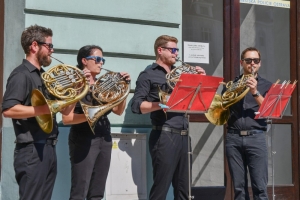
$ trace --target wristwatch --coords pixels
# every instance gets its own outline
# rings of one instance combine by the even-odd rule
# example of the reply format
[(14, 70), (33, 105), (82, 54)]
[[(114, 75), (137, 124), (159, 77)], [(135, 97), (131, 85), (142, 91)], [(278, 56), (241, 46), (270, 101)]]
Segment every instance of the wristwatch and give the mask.
[(258, 91), (254, 94), (251, 95), (254, 97), (256, 97), (260, 96), (260, 92)]

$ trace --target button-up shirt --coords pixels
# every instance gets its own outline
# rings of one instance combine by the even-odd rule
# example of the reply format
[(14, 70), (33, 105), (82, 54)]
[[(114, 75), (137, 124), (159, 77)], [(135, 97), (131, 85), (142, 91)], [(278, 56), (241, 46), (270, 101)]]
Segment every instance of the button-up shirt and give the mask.
[[(255, 115), (256, 114), (254, 113), (258, 111), (260, 106), (257, 103), (255, 99), (249, 91), (241, 100), (234, 104), (229, 107), (230, 112), (230, 116), (228, 121), (227, 124), (227, 128), (229, 129), (242, 130), (255, 130), (253, 129), (266, 131), (267, 127), (266, 119), (254, 119)], [(257, 81), (257, 89), (264, 98), (266, 95), (272, 84), (272, 83), (265, 79), (257, 75), (256, 79)], [(241, 75), (237, 77), (236, 77), (234, 81), (235, 82), (236, 82), (240, 79), (242, 75)], [(223, 92), (225, 91), (224, 89)]]
[[(47, 99), (50, 96), (46, 90), (40, 76), (44, 71), (43, 69), (39, 70), (27, 60), (24, 58), (22, 64), (13, 70), (9, 77), (7, 81), (6, 90), (3, 99), (2, 108), (2, 112), (18, 104), (27, 106), (31, 106), (31, 94), (33, 89), (38, 89), (43, 92), (43, 93)], [(12, 119), (13, 124), (16, 136), (16, 143), (26, 143), (40, 140), (44, 140), (48, 138), (56, 138), (58, 134), (58, 127), (55, 118), (51, 120), (53, 120), (53, 131), (49, 134), (45, 134), (39, 126), (34, 116), (30, 118), (18, 119)]]
[[(165, 69), (157, 64), (158, 63), (153, 63), (151, 67), (146, 67), (148, 68), (141, 72), (136, 82), (136, 86), (134, 95), (132, 99), (131, 108), (133, 113), (142, 114), (140, 109), (140, 105), (141, 105), (143, 101), (154, 102), (160, 102), (159, 92), (158, 88), (165, 92), (171, 93), (172, 91), (166, 82), (166, 75), (167, 73)], [(159, 110), (151, 112), (150, 117), (153, 125), (158, 126), (163, 126), (163, 125), (179, 129), (186, 129), (188, 124), (187, 119), (184, 115), (184, 113), (167, 112), (167, 114), (164, 113), (163, 110)], [(172, 70), (174, 67), (172, 65)]]

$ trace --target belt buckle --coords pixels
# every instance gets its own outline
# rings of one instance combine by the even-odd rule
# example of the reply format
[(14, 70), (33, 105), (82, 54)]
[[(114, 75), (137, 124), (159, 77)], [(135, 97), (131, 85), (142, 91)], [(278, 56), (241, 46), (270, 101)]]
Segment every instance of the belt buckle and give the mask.
[(240, 131), (240, 135), (243, 136), (247, 136), (248, 135), (248, 131)]
[(55, 146), (57, 144), (58, 140), (56, 139), (55, 138), (52, 142), (52, 145)]
[(183, 135), (187, 135), (187, 130), (181, 130), (180, 134)]

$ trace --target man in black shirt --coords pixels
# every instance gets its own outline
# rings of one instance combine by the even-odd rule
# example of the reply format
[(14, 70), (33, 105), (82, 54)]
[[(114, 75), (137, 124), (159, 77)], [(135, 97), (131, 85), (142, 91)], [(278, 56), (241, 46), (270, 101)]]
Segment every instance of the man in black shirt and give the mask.
[[(264, 132), (267, 130), (267, 125), (265, 119), (254, 119), (255, 115), (263, 101), (264, 97), (271, 86), (272, 83), (259, 76), (258, 71), (261, 65), (261, 56), (259, 51), (256, 48), (250, 47), (242, 51), (240, 63), (244, 71), (244, 75), (253, 74), (255, 75), (248, 79), (246, 84), (250, 89), (243, 99), (229, 107), (230, 115), (227, 125), (226, 146), (226, 155), (234, 187), (235, 197), (234, 199), (244, 199), (249, 200), (247, 173), (247, 167), (249, 171), (254, 199), (268, 199), (267, 193), (268, 173), (268, 161), (266, 140)], [(234, 82), (238, 81), (242, 75), (234, 79)]]
[[(178, 53), (177, 42), (179, 41), (174, 37), (163, 35), (156, 39), (154, 46), (154, 50), (156, 55), (156, 61), (151, 67), (147, 67), (143, 72), (141, 72), (136, 83), (136, 88), (131, 107), (133, 113), (141, 114), (150, 113), (150, 117), (152, 121), (152, 129), (149, 140), (149, 150), (152, 158), (153, 176), (154, 182), (150, 192), (149, 200), (165, 200), (170, 184), (172, 183), (174, 190), (174, 199), (181, 200), (188, 199), (188, 184), (188, 141), (187, 134), (188, 122), (183, 113), (176, 113), (170, 112), (166, 115), (162, 109), (166, 105), (161, 104), (159, 99), (158, 88), (159, 87), (164, 91), (171, 91), (166, 82), (166, 74), (176, 67), (174, 67)], [(196, 69), (199, 74), (205, 74), (205, 72), (202, 68), (197, 66)]]
[[(53, 129), (51, 133), (46, 135), (42, 130), (34, 117), (51, 113), (47, 104), (40, 106), (31, 107), (31, 93), (33, 89), (38, 89), (43, 92), (47, 96), (40, 76), (44, 71), (41, 66), (49, 66), (51, 62), (50, 56), (53, 52), (52, 35), (52, 30), (38, 25), (34, 25), (29, 27), (23, 31), (21, 38), (21, 43), (26, 56), (21, 65), (15, 68), (10, 75), (7, 81), (6, 90), (3, 98), (2, 111), (4, 117), (12, 118), (13, 125), (16, 137), (16, 144), (14, 154), (14, 161), (15, 177), (19, 187), (20, 200), (50, 200), (52, 193), (57, 172), (57, 164), (55, 146), (58, 134), (58, 127), (55, 119), (53, 119)], [(64, 112), (68, 113), (71, 110), (65, 109)]]

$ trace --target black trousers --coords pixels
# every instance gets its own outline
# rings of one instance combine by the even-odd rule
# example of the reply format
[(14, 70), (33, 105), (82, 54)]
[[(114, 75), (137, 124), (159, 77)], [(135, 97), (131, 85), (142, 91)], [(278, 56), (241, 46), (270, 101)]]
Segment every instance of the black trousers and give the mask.
[(71, 185), (70, 200), (84, 200), (85, 198), (88, 200), (101, 200), (104, 196), (105, 186), (111, 161), (112, 141), (111, 134), (104, 137), (96, 137), (94, 138), (87, 136), (83, 133), (70, 133), (69, 138), (69, 150), (71, 165), (71, 178), (72, 176)]
[(187, 200), (189, 188), (188, 187), (189, 180), (188, 175), (188, 136), (181, 136), (180, 134), (176, 134), (164, 131), (152, 130), (149, 140), (149, 148), (152, 160), (153, 174), (153, 180), (154, 182), (151, 189), (150, 194), (149, 200), (166, 200), (166, 196), (169, 189), (171, 182), (174, 189), (174, 200)]
[(247, 175), (248, 169), (250, 175), (251, 181), (251, 185), (253, 193), (253, 200), (267, 200), (268, 198), (267, 194), (268, 172), (268, 158), (267, 151), (266, 138), (265, 134), (262, 132), (257, 134), (246, 136), (241, 136), (238, 134), (231, 133), (227, 133), (226, 138), (226, 156), (227, 158), (231, 176), (233, 181), (235, 196), (234, 200), (250, 200), (248, 189), (248, 180)]
[(50, 200), (52, 193), (57, 173), (57, 162), (55, 146), (48, 144), (37, 144), (32, 143), (28, 144), (16, 144), (14, 154), (14, 163), (15, 177), (17, 182), (19, 186), (19, 192), (20, 200)]

